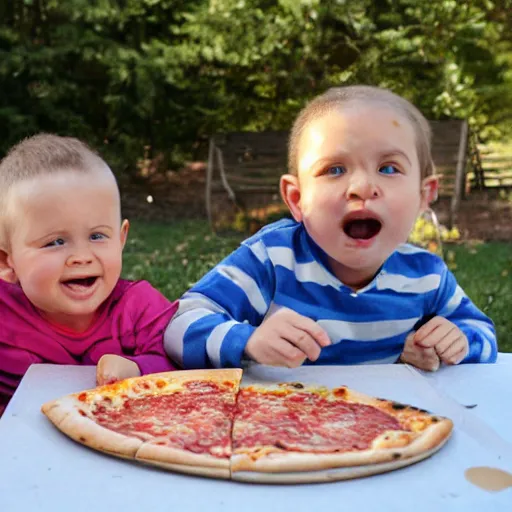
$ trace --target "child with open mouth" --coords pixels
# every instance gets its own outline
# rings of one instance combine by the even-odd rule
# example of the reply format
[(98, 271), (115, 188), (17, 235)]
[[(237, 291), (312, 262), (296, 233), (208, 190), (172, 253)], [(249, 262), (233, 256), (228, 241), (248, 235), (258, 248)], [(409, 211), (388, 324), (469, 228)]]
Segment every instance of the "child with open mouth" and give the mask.
[(493, 323), (467, 297), (440, 257), (405, 243), (417, 217), (437, 196), (438, 182), (431, 155), (429, 123), (410, 102), (386, 90), (367, 86), (335, 87), (312, 101), (297, 117), (290, 135), (288, 174), (281, 176), (281, 194), (293, 217), (264, 227), (212, 270), (180, 299), (179, 309), (166, 332), (165, 346), (168, 354), (187, 367), (239, 367), (246, 359), (269, 365), (293, 367), (308, 364), (394, 363), (401, 359), (425, 370), (436, 370), (440, 364), (495, 362), (498, 353)]

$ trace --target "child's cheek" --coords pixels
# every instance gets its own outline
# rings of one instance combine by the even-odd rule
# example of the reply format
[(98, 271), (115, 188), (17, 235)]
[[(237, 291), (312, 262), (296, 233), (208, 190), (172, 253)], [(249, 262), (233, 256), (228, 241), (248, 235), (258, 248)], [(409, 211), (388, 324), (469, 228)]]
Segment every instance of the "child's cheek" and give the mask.
[(33, 264), (28, 272), (27, 279), (34, 288), (38, 289), (45, 288), (55, 281), (59, 281), (62, 276), (62, 265), (57, 263), (55, 259), (42, 257), (38, 261)]

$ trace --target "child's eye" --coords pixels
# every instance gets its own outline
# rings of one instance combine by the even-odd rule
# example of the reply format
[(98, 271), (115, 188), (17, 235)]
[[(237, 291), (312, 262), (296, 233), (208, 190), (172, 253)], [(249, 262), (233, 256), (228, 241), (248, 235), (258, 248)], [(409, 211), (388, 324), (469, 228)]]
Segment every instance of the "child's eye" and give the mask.
[(90, 238), (92, 241), (96, 241), (105, 239), (106, 237), (104, 234), (100, 233), (94, 233), (92, 234), (91, 234)]
[(400, 172), (395, 166), (391, 165), (384, 165), (386, 166), (382, 166), (379, 170), (380, 173), (386, 175), (391, 175), (396, 174)]
[(58, 238), (44, 245), (44, 247), (53, 247), (60, 246), (64, 245), (65, 241), (61, 238)]
[(326, 174), (333, 176), (336, 176), (344, 174), (346, 171), (345, 167), (338, 165), (334, 165), (336, 166), (332, 166), (327, 169)]

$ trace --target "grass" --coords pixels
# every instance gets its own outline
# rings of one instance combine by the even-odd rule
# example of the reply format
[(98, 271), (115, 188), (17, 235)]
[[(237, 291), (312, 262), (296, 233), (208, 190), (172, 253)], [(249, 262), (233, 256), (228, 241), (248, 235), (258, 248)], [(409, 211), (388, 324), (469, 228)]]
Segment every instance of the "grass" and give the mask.
[[(130, 279), (146, 279), (170, 299), (176, 299), (217, 263), (239, 245), (242, 235), (235, 235), (220, 237), (211, 234), (206, 220), (174, 222), (174, 224), (134, 223), (125, 249), (123, 277)], [(476, 245), (472, 244), (452, 246), (447, 248), (447, 256), (448, 264), (455, 274), (460, 285), (477, 306), (494, 320), (498, 334), (499, 350), (503, 352), (512, 352), (512, 315), (510, 311), (512, 304), (512, 244), (494, 242)]]
[(123, 277), (130, 279), (145, 279), (171, 299), (178, 298), (203, 275), (238, 246), (242, 236), (220, 237), (211, 234), (207, 221), (181, 221), (173, 224), (141, 223), (133, 223), (125, 249)]

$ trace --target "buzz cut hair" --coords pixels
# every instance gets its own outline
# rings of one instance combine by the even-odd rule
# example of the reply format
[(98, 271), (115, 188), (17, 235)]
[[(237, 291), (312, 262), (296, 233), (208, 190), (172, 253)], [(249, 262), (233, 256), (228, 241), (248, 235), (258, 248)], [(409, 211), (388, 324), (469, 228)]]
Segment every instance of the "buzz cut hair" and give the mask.
[(111, 175), (115, 183), (115, 177), (106, 162), (92, 149), (88, 145), (77, 138), (60, 136), (53, 134), (42, 133), (27, 138), (12, 147), (0, 163), (0, 218), (1, 222), (0, 229), (0, 242), (7, 236), (5, 222), (8, 212), (9, 197), (12, 189), (21, 183), (50, 175), (64, 172), (77, 173), (94, 173), (103, 172), (107, 175)]
[(373, 86), (361, 85), (333, 87), (311, 101), (300, 111), (294, 123), (290, 134), (288, 146), (288, 173), (298, 176), (298, 155), (302, 134), (310, 123), (329, 113), (354, 103), (384, 106), (395, 111), (411, 124), (415, 134), (416, 147), (420, 168), (421, 179), (433, 175), (435, 169), (431, 151), (431, 141), (432, 135), (430, 126), (427, 120), (423, 115), (414, 105), (404, 98), (386, 89)]

